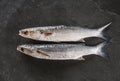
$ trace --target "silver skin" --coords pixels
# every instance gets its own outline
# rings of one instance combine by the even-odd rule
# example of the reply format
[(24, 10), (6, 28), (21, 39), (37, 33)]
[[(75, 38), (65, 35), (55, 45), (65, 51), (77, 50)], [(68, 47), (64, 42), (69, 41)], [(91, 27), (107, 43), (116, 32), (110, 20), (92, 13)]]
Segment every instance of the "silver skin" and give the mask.
[(45, 41), (60, 42), (77, 42), (75, 41), (85, 42), (84, 39), (85, 38), (92, 37), (96, 37), (105, 38), (103, 35), (102, 31), (106, 28), (111, 24), (111, 22), (106, 25), (100, 28), (96, 29), (90, 29), (82, 27), (64, 26), (66, 25), (52, 26), (40, 27), (36, 27), (23, 29), (19, 31), (19, 35), (23, 37), (32, 39), (41, 41)]
[(105, 56), (104, 52), (102, 50), (103, 46), (104, 48), (105, 43), (102, 43), (96, 46), (87, 46), (83, 44), (54, 44), (50, 45), (50, 44), (45, 45), (47, 44), (43, 45), (31, 45), (27, 44), (25, 45), (21, 45), (17, 47), (17, 50), (27, 55), (31, 56), (35, 58), (43, 59), (52, 60), (86, 60), (82, 57), (85, 56), (93, 54), (103, 57)]

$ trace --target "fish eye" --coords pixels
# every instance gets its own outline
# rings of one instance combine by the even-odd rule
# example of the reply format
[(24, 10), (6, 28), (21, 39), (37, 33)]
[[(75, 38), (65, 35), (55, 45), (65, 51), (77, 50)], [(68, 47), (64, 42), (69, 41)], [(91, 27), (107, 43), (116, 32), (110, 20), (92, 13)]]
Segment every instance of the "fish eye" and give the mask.
[(23, 34), (28, 35), (28, 31), (24, 31)]
[(21, 48), (21, 51), (24, 52), (24, 48)]
[(43, 34), (43, 32), (40, 33)]
[(40, 30), (40, 34), (43, 34), (45, 32), (41, 31)]

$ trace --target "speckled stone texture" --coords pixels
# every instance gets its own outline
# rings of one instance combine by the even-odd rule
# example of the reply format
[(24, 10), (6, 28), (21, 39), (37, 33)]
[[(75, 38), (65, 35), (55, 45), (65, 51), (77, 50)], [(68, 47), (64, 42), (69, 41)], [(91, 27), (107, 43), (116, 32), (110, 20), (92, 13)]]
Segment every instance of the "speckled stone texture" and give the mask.
[[(115, 0), (104, 0), (102, 3), (101, 0), (0, 0), (0, 47), (1, 45), (0, 52), (0, 81), (120, 81), (120, 70), (119, 72), (120, 66), (120, 20), (119, 11), (120, 7), (119, 6), (115, 7), (115, 3), (111, 4), (112, 1), (117, 1)], [(83, 62), (79, 61), (53, 61), (41, 60), (30, 57), (25, 55), (21, 53), (16, 50), (17, 45), (27, 43), (47, 43), (45, 42), (40, 42), (22, 38), (22, 37), (18, 36), (18, 33), (19, 29), (23, 29), (24, 28), (37, 26), (56, 25), (62, 25), (60, 24), (71, 26), (82, 26), (90, 28), (98, 28), (104, 25), (110, 21), (114, 22), (112, 24), (106, 32), (109, 34), (110, 38), (109, 44), (106, 50), (110, 57), (108, 61), (100, 57), (96, 56), (89, 57), (86, 61)], [(94, 40), (89, 40), (94, 42), (96, 41)]]

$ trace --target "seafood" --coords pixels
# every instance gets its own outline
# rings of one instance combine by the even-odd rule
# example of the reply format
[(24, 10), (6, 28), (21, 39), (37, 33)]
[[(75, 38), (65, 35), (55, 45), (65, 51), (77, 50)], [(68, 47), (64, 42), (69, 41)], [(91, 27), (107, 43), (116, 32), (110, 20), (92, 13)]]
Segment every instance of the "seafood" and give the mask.
[(108, 27), (111, 23), (111, 22), (107, 24), (100, 28), (96, 29), (90, 29), (82, 27), (69, 26), (61, 25), (57, 26), (53, 26), (37, 27), (23, 29), (19, 31), (19, 35), (23, 37), (32, 39), (41, 41), (45, 41), (60, 42), (74, 42), (78, 41), (81, 42), (85, 42), (85, 40), (83, 39), (90, 37), (99, 37), (105, 39), (105, 37), (103, 35), (103, 30)]
[(92, 54), (100, 56), (106, 58), (106, 54), (103, 52), (103, 48), (105, 45), (105, 43), (102, 43), (96, 46), (87, 46), (84, 44), (51, 44), (39, 45), (41, 44), (37, 45), (27, 44), (23, 45), (19, 45), (17, 48), (17, 50), (27, 55), (37, 58), (41, 59), (54, 60), (86, 60), (82, 57), (85, 56), (90, 55)]

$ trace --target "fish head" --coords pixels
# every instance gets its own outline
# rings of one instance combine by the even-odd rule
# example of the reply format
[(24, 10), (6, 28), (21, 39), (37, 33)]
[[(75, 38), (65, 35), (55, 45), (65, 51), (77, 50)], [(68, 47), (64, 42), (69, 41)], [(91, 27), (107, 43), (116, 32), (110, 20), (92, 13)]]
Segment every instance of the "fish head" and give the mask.
[(46, 59), (49, 58), (49, 55), (47, 54), (43, 51), (39, 49), (33, 45), (26, 44), (28, 45), (19, 45), (17, 48), (17, 50), (27, 55), (37, 58), (41, 58), (42, 60), (42, 58)]
[(26, 54), (30, 54), (34, 53), (35, 47), (34, 49), (29, 45), (19, 45), (17, 48), (17, 50), (21, 52)]
[(27, 29), (23, 29), (19, 31), (19, 35), (26, 38), (36, 39), (37, 40), (42, 39), (40, 40), (44, 39), (43, 40), (47, 38), (48, 37), (49, 37), (54, 33), (52, 32), (48, 29), (43, 28), (45, 29), (41, 28), (42, 29), (38, 28), (40, 29), (36, 28), (29, 28)]
[(35, 30), (33, 29), (35, 28), (29, 28), (27, 29), (23, 29), (19, 31), (19, 35), (26, 38), (32, 38), (36, 39), (40, 37), (40, 32)]

